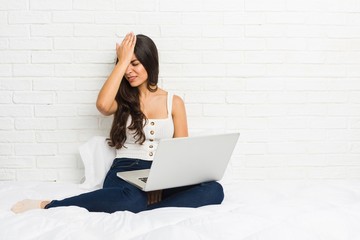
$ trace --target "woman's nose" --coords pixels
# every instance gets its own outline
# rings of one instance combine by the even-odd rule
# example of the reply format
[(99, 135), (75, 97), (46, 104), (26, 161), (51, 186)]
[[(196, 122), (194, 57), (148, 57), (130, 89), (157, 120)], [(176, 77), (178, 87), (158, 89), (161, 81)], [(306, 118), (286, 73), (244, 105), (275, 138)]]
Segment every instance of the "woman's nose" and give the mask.
[(130, 74), (132, 72), (132, 68), (130, 63), (129, 66), (127, 68), (125, 73), (128, 74)]

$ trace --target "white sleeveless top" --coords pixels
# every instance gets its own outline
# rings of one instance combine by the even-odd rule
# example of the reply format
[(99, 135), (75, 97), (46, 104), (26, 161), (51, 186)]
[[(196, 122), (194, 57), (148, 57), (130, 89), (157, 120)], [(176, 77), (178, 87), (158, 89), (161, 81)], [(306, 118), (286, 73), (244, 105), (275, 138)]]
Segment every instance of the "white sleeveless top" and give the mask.
[[(167, 106), (168, 114), (167, 118), (163, 119), (147, 119), (145, 125), (143, 129), (145, 134), (145, 142), (142, 144), (136, 143), (136, 139), (134, 137), (134, 131), (127, 129), (127, 137), (126, 141), (124, 145), (121, 149), (116, 149), (116, 158), (133, 158), (145, 160), (152, 161), (158, 145), (160, 139), (168, 138), (172, 138), (174, 133), (174, 126), (172, 116), (172, 106), (173, 94), (168, 93), (167, 100)], [(131, 116), (129, 116), (127, 123), (127, 128), (131, 123)]]

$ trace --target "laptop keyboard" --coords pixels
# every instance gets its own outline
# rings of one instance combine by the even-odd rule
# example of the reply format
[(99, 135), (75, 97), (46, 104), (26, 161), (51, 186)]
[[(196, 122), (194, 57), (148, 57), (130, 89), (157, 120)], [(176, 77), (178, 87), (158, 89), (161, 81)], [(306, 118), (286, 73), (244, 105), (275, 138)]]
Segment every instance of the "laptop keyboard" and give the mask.
[(147, 181), (148, 177), (141, 177), (143, 178), (139, 178), (139, 180), (143, 181), (145, 184)]

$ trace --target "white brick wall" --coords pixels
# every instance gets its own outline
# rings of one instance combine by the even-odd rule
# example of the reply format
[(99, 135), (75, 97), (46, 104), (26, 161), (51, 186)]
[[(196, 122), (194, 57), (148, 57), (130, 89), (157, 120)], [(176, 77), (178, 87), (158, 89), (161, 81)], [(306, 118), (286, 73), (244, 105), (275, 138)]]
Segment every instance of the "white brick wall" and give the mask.
[(190, 129), (193, 134), (240, 131), (241, 136), (233, 156), (228, 176), (238, 179), (317, 179), (360, 178), (360, 2), (352, 0), (190, 0), (183, 1), (165, 0), (137, 0), (133, 1), (113, 0), (0, 0), (0, 180), (79, 181), (84, 174), (77, 147), (93, 135), (107, 135), (112, 118), (100, 116), (95, 107), (96, 96), (102, 84), (113, 67), (115, 42), (129, 31), (146, 34), (153, 38), (159, 48), (161, 69), (161, 86), (182, 96), (186, 102)]

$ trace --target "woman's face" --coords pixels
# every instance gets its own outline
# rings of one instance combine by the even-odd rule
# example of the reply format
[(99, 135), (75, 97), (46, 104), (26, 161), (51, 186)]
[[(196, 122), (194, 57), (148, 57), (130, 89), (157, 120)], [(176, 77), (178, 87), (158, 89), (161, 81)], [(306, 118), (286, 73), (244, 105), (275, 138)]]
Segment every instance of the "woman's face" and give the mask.
[(141, 63), (136, 57), (134, 53), (131, 61), (127, 68), (125, 73), (125, 77), (132, 87), (138, 87), (147, 82), (148, 76), (147, 72), (143, 65)]

